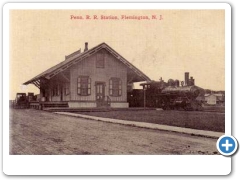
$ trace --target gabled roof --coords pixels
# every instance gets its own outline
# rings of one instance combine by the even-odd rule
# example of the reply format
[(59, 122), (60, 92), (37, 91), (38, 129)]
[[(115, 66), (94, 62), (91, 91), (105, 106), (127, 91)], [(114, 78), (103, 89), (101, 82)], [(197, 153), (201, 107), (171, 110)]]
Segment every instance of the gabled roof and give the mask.
[(22, 84), (26, 85), (31, 83), (37, 86), (38, 87), (40, 87), (40, 79), (42, 78), (49, 79), (53, 77), (59, 73), (67, 69), (77, 63), (96, 53), (97, 52), (102, 49), (106, 49), (109, 52), (117, 59), (127, 66), (129, 70), (137, 76), (137, 77), (134, 82), (146, 81), (150, 81), (150, 78), (134, 66), (123, 57), (119, 54), (113, 49), (108, 45), (106, 43), (102, 43), (82, 53), (79, 51), (77, 51), (65, 57), (66, 59), (60, 63), (50, 68)]

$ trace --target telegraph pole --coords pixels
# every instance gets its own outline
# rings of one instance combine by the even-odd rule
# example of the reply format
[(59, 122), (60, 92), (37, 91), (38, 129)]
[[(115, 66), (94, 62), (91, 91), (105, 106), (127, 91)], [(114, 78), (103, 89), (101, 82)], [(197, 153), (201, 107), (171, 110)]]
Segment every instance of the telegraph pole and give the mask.
[(144, 110), (146, 107), (146, 89), (144, 84), (143, 88), (144, 94)]

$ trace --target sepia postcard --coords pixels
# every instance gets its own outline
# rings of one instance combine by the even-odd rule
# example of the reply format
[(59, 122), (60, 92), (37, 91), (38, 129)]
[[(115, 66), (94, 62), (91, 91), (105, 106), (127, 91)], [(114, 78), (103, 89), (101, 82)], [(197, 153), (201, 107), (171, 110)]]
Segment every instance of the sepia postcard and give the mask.
[[(14, 161), (14, 166), (5, 165), (6, 173), (10, 175), (18, 174), (99, 175), (176, 175), (190, 174), (221, 175), (231, 172), (231, 159), (223, 157), (216, 146), (217, 140), (225, 134), (231, 134), (231, 15), (230, 5), (221, 3), (211, 4), (183, 4), (139, 3), (120, 3), (36, 4), (24, 4), (10, 3), (4, 6), (4, 61), (10, 63), (6, 66), (9, 86), (7, 100), (9, 105), (6, 109), (9, 121), (4, 122), (4, 154), (8, 160)], [(19, 163), (24, 161), (27, 168), (32, 161), (45, 164), (43, 168), (16, 169)], [(62, 160), (65, 168), (57, 168)], [(201, 162), (208, 162), (203, 168)], [(51, 172), (47, 172), (47, 168), (53, 168)], [(226, 143), (227, 149), (232, 147)], [(224, 167), (218, 167), (224, 163)]]

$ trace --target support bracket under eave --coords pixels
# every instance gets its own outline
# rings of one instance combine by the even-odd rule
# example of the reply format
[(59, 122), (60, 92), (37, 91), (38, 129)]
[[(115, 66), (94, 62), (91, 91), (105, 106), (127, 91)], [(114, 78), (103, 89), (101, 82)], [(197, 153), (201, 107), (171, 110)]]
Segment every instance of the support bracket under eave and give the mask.
[(133, 79), (137, 76), (133, 75), (127, 80), (127, 83), (134, 83), (132, 82), (133, 80)]
[(40, 89), (40, 84), (39, 84), (36, 82), (32, 82), (32, 84), (33, 84), (38, 88)]
[(60, 73), (63, 78), (68, 82), (70, 82), (70, 79), (67, 77), (61, 72), (62, 73)]

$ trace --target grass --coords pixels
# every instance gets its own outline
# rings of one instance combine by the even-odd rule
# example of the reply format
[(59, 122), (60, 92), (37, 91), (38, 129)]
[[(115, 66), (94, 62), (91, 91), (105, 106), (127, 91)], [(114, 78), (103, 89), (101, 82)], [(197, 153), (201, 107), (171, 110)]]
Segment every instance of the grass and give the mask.
[(83, 114), (93, 116), (111, 118), (116, 119), (136, 121), (141, 122), (145, 122), (159, 124), (174, 126), (181, 127), (196, 129), (202, 130), (206, 130), (220, 132), (224, 132), (225, 130), (225, 113), (207, 112), (184, 111), (177, 111), (147, 110), (143, 110), (141, 111), (120, 111), (98, 112), (80, 112), (80, 114)]
[(223, 112), (225, 112), (225, 107), (223, 106), (214, 106), (208, 105), (210, 106), (204, 106), (204, 110), (209, 111)]

